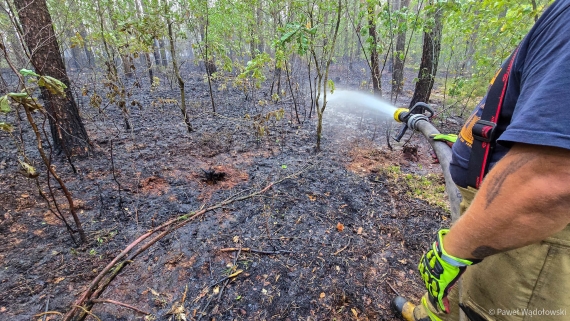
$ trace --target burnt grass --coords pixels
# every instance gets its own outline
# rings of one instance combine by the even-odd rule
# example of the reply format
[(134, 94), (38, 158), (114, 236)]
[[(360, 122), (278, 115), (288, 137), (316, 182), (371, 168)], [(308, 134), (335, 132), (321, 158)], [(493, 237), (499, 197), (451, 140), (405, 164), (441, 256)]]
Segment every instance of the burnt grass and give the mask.
[[(388, 304), (397, 291), (417, 302), (423, 292), (415, 264), (439, 228), (449, 223), (447, 211), (407, 195), (408, 188), (388, 179), (381, 168), (399, 165), (403, 173), (439, 172), (425, 141), (416, 135), (407, 144), (418, 148), (417, 155), (404, 155), (400, 148), (390, 151), (385, 138), (388, 121), (359, 110), (326, 109), (321, 152), (315, 152), (316, 116), (309, 117), (309, 98), (297, 91), (299, 124), (290, 94), (277, 103), (270, 102), (268, 82), (247, 97), (232, 85), (219, 89), (221, 81), (215, 84), (216, 112), (212, 114), (207, 87), (199, 68), (185, 71), (189, 110), (194, 131), (189, 134), (172, 99), (178, 99), (177, 87), (170, 88), (164, 73), (161, 86), (151, 92), (145, 78), (127, 82), (142, 108), (130, 107), (129, 119), (133, 128), (126, 132), (120, 109), (104, 100), (99, 109), (87, 105), (94, 91), (104, 97), (105, 90), (93, 76), (77, 73), (72, 75), (93, 149), (89, 157), (72, 160), (78, 172), (73, 173), (68, 163), (54, 152), (54, 165), (72, 194), (89, 241), (85, 244), (74, 244), (62, 223), (49, 210), (47, 203), (39, 194), (35, 182), (19, 174), (15, 143), (6, 133), (1, 132), (0, 181), (0, 320), (42, 320), (43, 316), (34, 316), (47, 310), (65, 313), (100, 271), (133, 240), (162, 222), (218, 203), (235, 195), (247, 195), (292, 174), (260, 195), (207, 213), (163, 238), (126, 266), (99, 298), (125, 303), (152, 314), (156, 320), (189, 320), (396, 320)], [(115, 304), (97, 302), (91, 312), (102, 320), (144, 320), (146, 315)], [(24, 125), (21, 136), (40, 174), (38, 181), (44, 193), (49, 194), (45, 171), (35, 150), (31, 130)], [(350, 71), (332, 69), (338, 87), (358, 88), (363, 74), (357, 69)], [(60, 209), (72, 224), (66, 201), (55, 181), (50, 184)], [(265, 117), (269, 112), (284, 108), (284, 118)], [(46, 320), (60, 320), (60, 314), (45, 314)], [(406, 88), (401, 105), (409, 99), (410, 88)], [(244, 271), (225, 282), (225, 277), (239, 270)], [(90, 89), (86, 96), (81, 95), (82, 85)], [(386, 84), (392, 75), (384, 74)]]

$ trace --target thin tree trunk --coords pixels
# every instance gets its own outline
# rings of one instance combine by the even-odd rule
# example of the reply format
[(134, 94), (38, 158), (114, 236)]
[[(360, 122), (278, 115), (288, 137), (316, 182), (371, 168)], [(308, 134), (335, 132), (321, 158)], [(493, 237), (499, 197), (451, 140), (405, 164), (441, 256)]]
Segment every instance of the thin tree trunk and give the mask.
[(83, 40), (83, 48), (85, 55), (87, 59), (87, 64), (89, 68), (91, 68), (95, 66), (95, 58), (88, 44), (87, 38), (87, 34), (85, 26), (83, 23), (81, 23), (79, 33)]
[[(360, 22), (358, 25), (358, 29), (353, 28), (354, 31), (351, 43), (350, 45), (349, 54), (350, 59), (348, 67), (348, 68), (351, 72), (354, 68), (353, 64), (355, 59), (358, 59), (358, 53), (357, 46), (360, 41), (360, 38), (358, 33), (360, 29)], [(355, 4), (353, 10), (354, 8), (354, 15), (352, 16), (358, 16), (359, 12), (359, 6)], [(351, 17), (351, 25), (355, 26), (354, 25), (354, 23)], [(351, 12), (349, 8), (347, 8), (347, 12)]]
[(12, 51), (14, 54), (17, 62), (19, 66), (24, 66), (28, 63), (28, 59), (23, 56), (29, 57), (23, 36), (24, 32), (22, 29), (21, 25), (16, 17), (15, 11), (9, 1), (6, 1), (7, 13), (10, 19), (12, 26), (14, 30), (13, 37), (10, 37), (10, 33), (8, 33), (7, 38), (11, 45)]
[(159, 44), (157, 39), (155, 38), (153, 41), (153, 53), (155, 60), (155, 66), (160, 66), (161, 64), (161, 58), (159, 48)]
[[(70, 69), (81, 69), (84, 64), (83, 56), (82, 55), (81, 48), (75, 45), (71, 44), (70, 46), (71, 58), (69, 62)], [(71, 39), (74, 35), (72, 31), (68, 29), (66, 33), (68, 38), (69, 39)]]
[(379, 65), (380, 65), (377, 47), (378, 42), (377, 39), (375, 20), (375, 4), (371, 2), (368, 2), (368, 8), (367, 6), (368, 16), (368, 27), (369, 35), (372, 39), (371, 48), (371, 74), (372, 78), (373, 90), (374, 94), (381, 97), (382, 96), (381, 77)]
[[(465, 59), (461, 65), (460, 69), (461, 75), (469, 75), (471, 74), (470, 70), (474, 63), (474, 56), (476, 49), (476, 43), (480, 26), (481, 20), (479, 19), (475, 19), (475, 25), (473, 28), (468, 40), (466, 42)], [(478, 16), (480, 11), (476, 8), (472, 13), (473, 5), (468, 9), (467, 14)], [(481, 1), (478, 2), (475, 7), (480, 4)]]
[(279, 96), (281, 91), (280, 87), (281, 73), (282, 69), (281, 68), (276, 66), (274, 69), (274, 75), (272, 83), (270, 89), (270, 96), (274, 97), (273, 96), (276, 92)]
[(301, 124), (299, 116), (297, 103), (295, 97), (291, 83), (289, 70), (288, 69), (288, 63), (286, 60), (285, 65), (285, 67), (287, 79), (290, 90), (294, 105), (296, 119), (298, 124)]
[[(131, 67), (131, 59), (128, 53), (125, 53), (125, 44), (118, 49), (123, 71), (124, 76), (127, 78), (133, 78), (133, 73)], [(114, 14), (114, 7), (118, 7), (116, 1), (113, 1), (113, 3), (106, 7), (109, 12), (109, 16), (112, 26), (114, 30), (118, 30), (118, 24)]]
[[(146, 65), (149, 76), (149, 82), (150, 86), (152, 86), (154, 79), (152, 64), (152, 63), (149, 52), (148, 53), (145, 49), (144, 56)], [(142, 19), (144, 16), (144, 11), (142, 7), (142, 4), (137, 0), (135, 0), (135, 4), (137, 16), (137, 19)]]
[[(324, 61), (324, 71), (319, 66), (319, 61), (313, 48), (311, 51), (317, 69), (318, 79), (316, 102), (316, 109), (318, 118), (317, 125), (317, 137), (316, 150), (318, 153), (321, 149), (322, 123), (323, 116), (327, 103), (326, 95), (327, 97), (327, 90), (329, 71), (332, 60), (341, 20), (342, 4), (342, 0), (338, 0), (337, 15), (330, 50), (329, 52), (323, 52), (328, 57), (323, 57)], [(323, 93), (322, 105), (319, 103), (321, 86), (322, 87)]]
[(208, 47), (209, 45), (208, 40), (209, 18), (209, 9), (207, 1), (206, 3), (206, 14), (205, 35), (204, 39), (205, 45), (204, 44), (205, 57), (204, 61), (206, 67), (209, 90), (211, 100), (212, 110), (215, 114), (216, 110), (215, 103), (213, 95), (212, 84), (211, 77), (212, 73), (216, 72), (216, 67), (213, 61), (209, 59), (208, 52)]
[(88, 136), (79, 113), (78, 108), (71, 91), (70, 83), (55, 34), (51, 18), (45, 0), (15, 0), (14, 4), (18, 10), (18, 16), (24, 32), (24, 39), (31, 54), (31, 62), (38, 74), (51, 76), (63, 82), (67, 87), (65, 97), (55, 95), (44, 89), (42, 91), (42, 95), (48, 115), (53, 142), (56, 149), (65, 153), (68, 158), (74, 155), (86, 155), (89, 150)]
[(118, 74), (114, 59), (110, 52), (109, 47), (105, 39), (104, 34), (105, 34), (103, 14), (100, 5), (100, 1), (96, 0), (97, 10), (99, 18), (99, 23), (100, 31), (104, 49), (105, 50), (106, 58), (105, 64), (107, 71), (107, 76), (110, 81), (116, 82), (118, 79)]
[(171, 58), (173, 66), (173, 70), (177, 79), (180, 91), (180, 109), (182, 113), (183, 119), (186, 125), (188, 133), (192, 133), (193, 129), (188, 116), (186, 104), (185, 99), (185, 84), (180, 74), (177, 60), (176, 56), (175, 41), (173, 34), (172, 27), (172, 22), (168, 16), (167, 17), (168, 33), (170, 45)]
[(263, 9), (262, 4), (264, 3), (260, 0), (258, 1), (258, 5), (256, 11), (257, 29), (258, 33), (257, 46), (259, 53), (263, 53), (264, 51), (263, 24)]
[(159, 44), (161, 60), (161, 63), (163, 67), (167, 67), (168, 65), (168, 61), (166, 53), (166, 49), (164, 39), (160, 38), (162, 39), (159, 39)]
[[(400, 94), (403, 88), (404, 80), (403, 73), (404, 75), (404, 61), (406, 38), (406, 31), (404, 27), (404, 30), (399, 30), (397, 37), (396, 44), (396, 48), (394, 55), (394, 65), (392, 77), (392, 94)], [(398, 11), (408, 7), (410, 0), (399, 0)], [(399, 24), (400, 26), (405, 22), (404, 19), (400, 19)]]
[(442, 7), (438, 4), (435, 11), (433, 14), (434, 24), (430, 31), (424, 33), (422, 57), (418, 77), (418, 81), (415, 88), (414, 94), (409, 106), (411, 107), (418, 102), (423, 102), (428, 103), (431, 92), (434, 82), (437, 70), (441, 44), (441, 39), (443, 26), (442, 17)]
[(152, 63), (150, 55), (147, 51), (144, 55), (147, 66), (149, 77), (150, 84), (152, 85), (154, 81), (154, 77)]

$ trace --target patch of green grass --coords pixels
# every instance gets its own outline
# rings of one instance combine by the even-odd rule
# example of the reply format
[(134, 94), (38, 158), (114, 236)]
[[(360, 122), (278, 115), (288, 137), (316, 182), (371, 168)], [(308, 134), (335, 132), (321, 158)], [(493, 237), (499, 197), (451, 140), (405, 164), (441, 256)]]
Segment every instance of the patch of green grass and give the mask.
[(445, 191), (445, 182), (443, 176), (440, 174), (428, 174), (424, 176), (412, 173), (403, 173), (400, 167), (396, 165), (391, 165), (381, 169), (381, 172), (396, 185), (404, 189), (407, 196), (422, 199), (431, 205), (443, 208), (449, 211), (448, 197)]

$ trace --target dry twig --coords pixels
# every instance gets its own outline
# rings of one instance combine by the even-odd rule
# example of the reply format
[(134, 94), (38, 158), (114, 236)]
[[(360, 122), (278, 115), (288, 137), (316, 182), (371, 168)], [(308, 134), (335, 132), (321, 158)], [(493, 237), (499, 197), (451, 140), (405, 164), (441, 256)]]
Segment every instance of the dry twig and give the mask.
[(93, 302), (96, 303), (108, 303), (117, 305), (125, 307), (133, 310), (146, 315), (147, 315), (151, 314), (147, 312), (135, 307), (128, 304), (123, 303), (118, 301), (107, 299), (94, 299)]
[(399, 292), (397, 292), (391, 284), (386, 280), (385, 282), (387, 283), (390, 288), (396, 295), (400, 296)]
[(90, 311), (85, 308), (86, 307), (80, 306), (74, 306), (75, 308), (79, 308), (85, 312), (83, 313), (87, 313), (86, 314), (91, 316), (97, 320), (100, 321), (102, 320), (99, 318), (94, 314)]
[[(291, 251), (282, 250), (272, 251), (267, 251), (259, 250), (248, 248), (242, 248), (241, 247), (241, 251), (245, 252), (249, 252), (254, 253), (271, 255), (276, 254), (287, 253), (291, 253)], [(239, 248), (225, 248), (218, 250), (221, 252), (229, 252), (236, 251), (240, 250)]]
[(48, 311), (34, 315), (34, 319), (35, 318), (51, 314), (55, 314), (63, 316), (64, 314), (58, 311)]

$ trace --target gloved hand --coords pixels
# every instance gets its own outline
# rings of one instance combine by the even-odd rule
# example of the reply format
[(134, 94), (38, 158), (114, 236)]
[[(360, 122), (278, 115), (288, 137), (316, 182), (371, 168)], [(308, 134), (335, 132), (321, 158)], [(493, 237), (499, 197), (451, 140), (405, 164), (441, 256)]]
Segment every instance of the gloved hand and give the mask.
[(458, 137), (456, 134), (443, 134), (439, 133), (441, 134), (433, 134), (429, 136), (433, 139), (433, 140), (446, 142), (448, 145), (448, 146), (452, 147), (453, 143), (455, 143)]
[(450, 231), (447, 229), (443, 229), (438, 232), (437, 240), (433, 243), (432, 248), (423, 255), (419, 262), (418, 269), (432, 301), (439, 306), (441, 310), (447, 313), (450, 311), (447, 296), (450, 290), (457, 281), (467, 266), (480, 262), (480, 260), (474, 261), (454, 257), (446, 253), (443, 247), (443, 236)]

